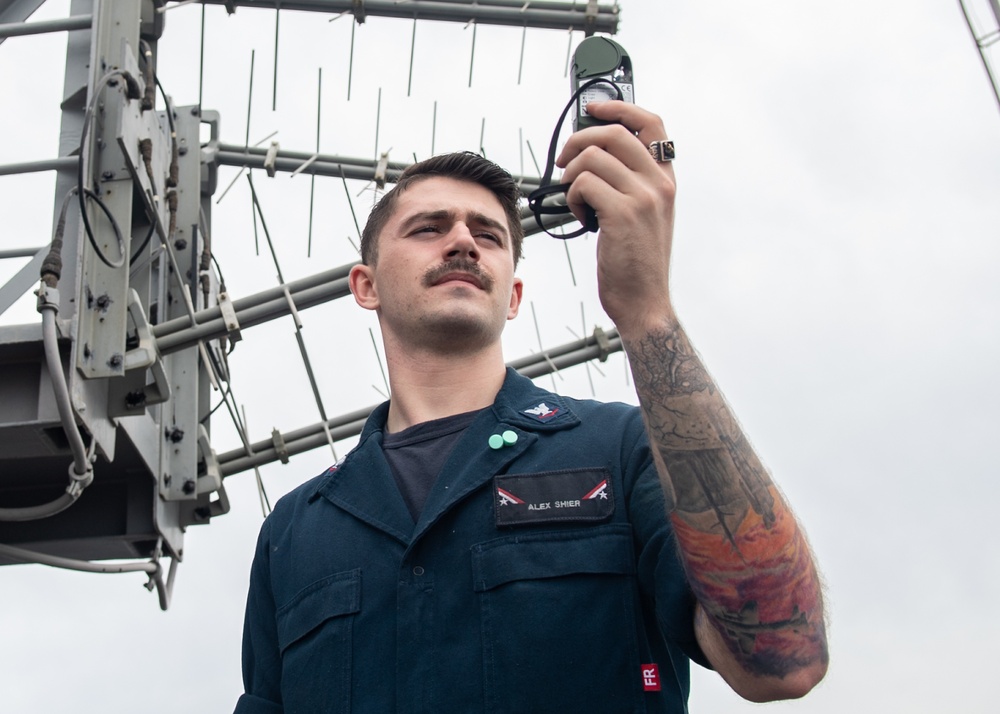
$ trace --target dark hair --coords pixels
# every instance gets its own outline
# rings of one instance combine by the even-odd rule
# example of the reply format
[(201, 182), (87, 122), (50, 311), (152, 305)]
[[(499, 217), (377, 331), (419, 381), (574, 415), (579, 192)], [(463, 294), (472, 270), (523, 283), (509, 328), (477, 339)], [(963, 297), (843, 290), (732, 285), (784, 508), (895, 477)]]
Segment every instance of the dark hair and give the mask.
[(520, 190), (509, 173), (496, 164), (473, 152), (457, 152), (436, 156), (411, 165), (402, 172), (394, 188), (385, 194), (372, 210), (362, 234), (361, 243), (362, 263), (372, 266), (377, 260), (377, 243), (384, 226), (395, 211), (399, 196), (411, 185), (427, 178), (444, 177), (475, 183), (484, 187), (496, 196), (506, 215), (510, 236), (515, 267), (522, 254), (522, 245), (524, 234), (521, 222)]

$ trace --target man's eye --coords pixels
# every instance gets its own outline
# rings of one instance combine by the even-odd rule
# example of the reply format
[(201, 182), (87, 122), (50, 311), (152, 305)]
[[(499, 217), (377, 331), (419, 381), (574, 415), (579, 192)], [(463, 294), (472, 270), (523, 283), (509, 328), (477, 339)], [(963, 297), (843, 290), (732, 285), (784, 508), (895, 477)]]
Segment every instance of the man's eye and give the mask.
[(478, 236), (490, 240), (498, 244), (498, 245), (502, 245), (501, 239), (495, 234), (488, 232), (479, 232)]
[(428, 226), (423, 226), (414, 231), (418, 233), (429, 232), (439, 232), (438, 226), (434, 225), (426, 225)]

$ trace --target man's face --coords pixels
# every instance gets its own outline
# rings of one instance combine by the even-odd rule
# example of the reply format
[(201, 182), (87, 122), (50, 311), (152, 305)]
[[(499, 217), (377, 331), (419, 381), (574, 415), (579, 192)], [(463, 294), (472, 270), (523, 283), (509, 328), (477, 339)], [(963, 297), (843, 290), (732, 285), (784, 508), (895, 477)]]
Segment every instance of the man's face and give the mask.
[(505, 212), (493, 193), (478, 184), (441, 177), (419, 180), (400, 195), (395, 211), (378, 237), (377, 262), (371, 266), (356, 266), (351, 273), (351, 288), (359, 305), (377, 311), (386, 338), (399, 340), (403, 345), (416, 345), (426, 342), (456, 348), (483, 346), (499, 339), (505, 322), (517, 315), (521, 297), (521, 280), (515, 277), (511, 241)]

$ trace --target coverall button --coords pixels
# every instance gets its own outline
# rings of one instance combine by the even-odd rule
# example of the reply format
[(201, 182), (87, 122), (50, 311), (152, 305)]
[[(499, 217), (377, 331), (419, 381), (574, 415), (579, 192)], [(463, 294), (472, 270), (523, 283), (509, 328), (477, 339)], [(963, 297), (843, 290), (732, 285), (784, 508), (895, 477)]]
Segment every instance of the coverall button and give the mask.
[(419, 566), (415, 566), (412, 571), (414, 575), (418, 576), (422, 576), (423, 575), (425, 571), (423, 567)]

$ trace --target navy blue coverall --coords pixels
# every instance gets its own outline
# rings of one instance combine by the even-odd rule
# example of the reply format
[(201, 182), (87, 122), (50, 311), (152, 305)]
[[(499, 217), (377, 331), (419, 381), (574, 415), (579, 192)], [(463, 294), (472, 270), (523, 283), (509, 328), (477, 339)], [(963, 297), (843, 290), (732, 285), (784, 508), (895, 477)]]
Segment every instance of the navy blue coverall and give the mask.
[[(343, 713), (686, 712), (690, 658), (705, 663), (693, 632), (694, 599), (683, 573), (639, 410), (627, 405), (571, 400), (543, 390), (510, 369), (493, 406), (482, 411), (461, 437), (433, 487), (416, 525), (408, 511), (381, 450), (387, 403), (373, 411), (355, 448), (341, 463), (282, 498), (262, 527), (252, 570), (245, 622), (243, 661), (245, 690), (235, 712)], [(507, 434), (503, 447), (491, 448), (490, 436)]]

